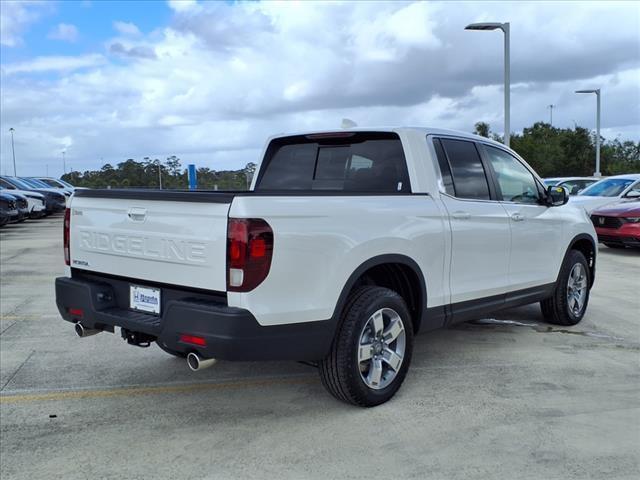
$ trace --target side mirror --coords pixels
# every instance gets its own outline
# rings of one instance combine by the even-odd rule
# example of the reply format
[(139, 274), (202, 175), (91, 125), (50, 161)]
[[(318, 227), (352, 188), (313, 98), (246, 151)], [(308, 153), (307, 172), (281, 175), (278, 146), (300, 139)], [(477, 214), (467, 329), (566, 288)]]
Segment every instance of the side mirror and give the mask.
[(561, 186), (550, 186), (547, 190), (547, 204), (550, 206), (561, 206), (567, 203), (569, 199), (569, 196), (566, 189)]
[(627, 198), (636, 199), (640, 198), (640, 191), (636, 190), (633, 190), (629, 192), (623, 197)]

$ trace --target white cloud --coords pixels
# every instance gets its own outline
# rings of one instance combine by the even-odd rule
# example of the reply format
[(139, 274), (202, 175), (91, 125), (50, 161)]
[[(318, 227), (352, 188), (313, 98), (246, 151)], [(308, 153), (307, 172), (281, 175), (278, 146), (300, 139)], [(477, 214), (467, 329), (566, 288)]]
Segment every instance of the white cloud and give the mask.
[(196, 0), (168, 0), (168, 4), (170, 8), (177, 12), (184, 12), (196, 8), (198, 4)]
[(38, 73), (50, 71), (69, 71), (98, 66), (105, 63), (105, 58), (101, 55), (95, 54), (80, 56), (49, 56), (37, 57), (33, 60), (17, 63), (5, 64), (0, 67), (4, 75), (11, 75), (21, 73)]
[(23, 44), (22, 36), (29, 26), (37, 21), (46, 13), (50, 11), (52, 6), (49, 2), (41, 1), (3, 1), (0, 10), (0, 44), (4, 46), (15, 47)]
[[(554, 125), (594, 127), (594, 102), (571, 92), (581, 87), (603, 88), (603, 132), (640, 140), (640, 113), (631, 106), (640, 104), (640, 48), (636, 39), (640, 24), (633, 5), (604, 3), (546, 3), (454, 4), (363, 2), (232, 3), (211, 2), (191, 5), (197, 15), (180, 3), (170, 26), (160, 26), (152, 35), (134, 35), (133, 28), (113, 25), (121, 36), (104, 43), (111, 56), (95, 54), (79, 57), (40, 57), (29, 61), (3, 65), (3, 87), (0, 93), (2, 124), (15, 126), (22, 159), (31, 163), (31, 174), (40, 173), (38, 163), (60, 150), (61, 140), (69, 137), (72, 142), (66, 156), (75, 169), (96, 169), (106, 162), (117, 163), (127, 158), (179, 156), (184, 161), (215, 169), (234, 168), (256, 160), (266, 136), (279, 132), (338, 127), (342, 118), (351, 118), (360, 125), (402, 124), (429, 125), (472, 131), (475, 121), (488, 121), (495, 132), (502, 131), (502, 38), (500, 32), (466, 32), (463, 25), (479, 19), (512, 21), (512, 129), (517, 130), (548, 117), (547, 104), (554, 103)], [(4, 134), (0, 136), (2, 161), (11, 153)], [(58, 71), (56, 76), (29, 76), (44, 71)]]
[(139, 36), (142, 34), (138, 28), (134, 23), (128, 22), (119, 21), (115, 21), (113, 24), (115, 30), (119, 32), (120, 34), (128, 36)]
[(78, 37), (78, 31), (77, 27), (71, 24), (60, 23), (52, 29), (48, 35), (49, 39), (59, 40), (63, 41), (72, 42), (72, 43), (76, 41)]

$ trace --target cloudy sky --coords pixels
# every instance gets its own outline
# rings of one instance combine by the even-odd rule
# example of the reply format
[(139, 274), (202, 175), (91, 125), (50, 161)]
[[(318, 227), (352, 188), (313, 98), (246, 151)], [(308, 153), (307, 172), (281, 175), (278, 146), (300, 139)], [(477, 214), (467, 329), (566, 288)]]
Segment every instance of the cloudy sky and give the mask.
[(237, 168), (257, 159), (266, 136), (281, 132), (338, 127), (345, 116), (362, 125), (426, 125), (472, 131), (475, 121), (489, 122), (493, 130), (502, 133), (502, 33), (463, 31), (465, 24), (480, 21), (511, 22), (512, 130), (516, 132), (536, 121), (549, 121), (549, 104), (554, 104), (553, 125), (595, 127), (595, 97), (572, 93), (579, 88), (602, 88), (602, 130), (604, 137), (640, 140), (640, 2), (525, 2), (413, 3), (355, 2), (245, 3), (181, 0), (165, 2), (51, 1), (1, 1), (1, 118), (0, 147), (1, 172), (13, 174), (9, 128), (15, 128), (15, 149), (19, 175), (62, 174), (62, 151), (66, 151), (67, 166), (80, 171), (131, 158), (179, 156), (183, 162), (216, 169)]

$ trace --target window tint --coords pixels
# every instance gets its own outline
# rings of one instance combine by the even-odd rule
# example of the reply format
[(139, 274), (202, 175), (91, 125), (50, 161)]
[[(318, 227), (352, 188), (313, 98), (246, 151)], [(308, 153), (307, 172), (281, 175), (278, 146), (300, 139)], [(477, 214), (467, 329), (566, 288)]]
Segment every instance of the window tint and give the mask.
[(256, 190), (295, 190), (380, 192), (397, 193), (410, 193), (410, 188), (406, 163), (400, 139), (396, 134), (388, 133), (364, 133), (330, 136), (318, 136), (314, 135), (290, 137), (274, 140), (268, 148)]
[(533, 175), (518, 159), (504, 151), (496, 148), (485, 145), (486, 152), (495, 172), (502, 196), (502, 200), (520, 203), (537, 203), (539, 199), (538, 188), (537, 183)]
[(292, 145), (283, 145), (275, 149), (265, 170), (259, 184), (260, 189), (286, 190), (299, 189), (306, 190), (311, 189), (311, 186), (317, 147), (312, 144), (294, 144)]
[(450, 167), (443, 148), (441, 144), (439, 139), (434, 139), (434, 146), (436, 153), (439, 166), (442, 178), (443, 185), (445, 192), (455, 197), (455, 191)]
[(490, 199), (489, 188), (483, 165), (475, 145), (473, 142), (449, 139), (441, 139), (442, 145), (446, 153), (451, 169), (456, 197), (460, 198), (477, 199)]

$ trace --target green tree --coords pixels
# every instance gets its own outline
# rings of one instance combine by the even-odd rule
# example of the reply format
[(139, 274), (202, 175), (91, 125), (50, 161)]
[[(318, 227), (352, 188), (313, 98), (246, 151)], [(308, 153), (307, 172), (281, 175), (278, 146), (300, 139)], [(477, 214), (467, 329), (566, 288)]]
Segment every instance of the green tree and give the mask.
[(490, 134), (490, 127), (488, 123), (484, 122), (478, 122), (475, 124), (475, 128), (474, 133), (477, 135), (489, 138)]

